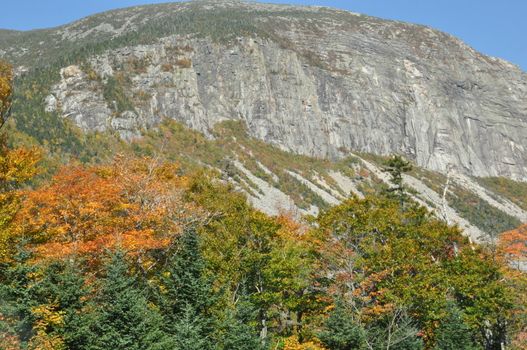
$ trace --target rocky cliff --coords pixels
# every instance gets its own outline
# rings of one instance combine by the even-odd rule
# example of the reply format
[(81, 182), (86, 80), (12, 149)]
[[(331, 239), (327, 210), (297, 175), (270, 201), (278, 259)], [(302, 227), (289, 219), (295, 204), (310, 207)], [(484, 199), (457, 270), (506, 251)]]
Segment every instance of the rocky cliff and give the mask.
[(49, 61), (72, 48), (84, 54), (85, 64), (62, 67), (60, 79), (54, 82), (45, 100), (46, 108), (72, 120), (85, 131), (115, 130), (126, 139), (140, 136), (141, 130), (155, 126), (164, 118), (172, 118), (207, 134), (218, 121), (233, 119), (245, 121), (251, 135), (286, 150), (311, 156), (337, 158), (354, 151), (382, 154), (403, 153), (422, 167), (443, 172), (452, 169), (475, 176), (504, 176), (527, 181), (527, 75), (518, 68), (502, 60), (481, 55), (454, 37), (426, 27), (379, 19), (347, 12), (315, 7), (296, 7), (225, 1), (197, 1), (126, 9), (98, 15), (55, 29), (22, 33), (0, 32), (0, 54), (23, 65), (19, 70), (31, 70), (39, 56)]

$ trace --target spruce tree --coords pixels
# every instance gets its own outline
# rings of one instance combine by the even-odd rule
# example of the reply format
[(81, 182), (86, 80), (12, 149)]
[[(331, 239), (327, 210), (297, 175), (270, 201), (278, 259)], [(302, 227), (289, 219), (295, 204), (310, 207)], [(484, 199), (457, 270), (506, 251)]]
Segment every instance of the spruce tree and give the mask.
[(210, 339), (207, 335), (208, 332), (205, 331), (204, 326), (206, 323), (201, 316), (196, 314), (195, 310), (191, 305), (187, 304), (183, 309), (180, 319), (175, 322), (172, 327), (173, 333), (172, 333), (175, 343), (174, 350), (198, 350), (211, 349), (212, 345)]
[(319, 338), (325, 346), (332, 350), (359, 350), (366, 349), (366, 333), (364, 329), (355, 319), (355, 318), (350, 311), (346, 309), (345, 304), (341, 301), (337, 301), (335, 308), (330, 315), (325, 324), (325, 330), (319, 334)]
[[(176, 243), (176, 251), (171, 253), (167, 260), (166, 270), (161, 275), (161, 290), (158, 296), (160, 306), (165, 322), (165, 329), (171, 334), (175, 334), (192, 325), (193, 332), (199, 332), (203, 338), (207, 338), (212, 331), (212, 318), (210, 314), (210, 308), (214, 301), (210, 280), (205, 275), (205, 264), (200, 251), (199, 240), (198, 236), (194, 229), (186, 229)], [(180, 322), (188, 322), (186, 326)]]
[(12, 321), (8, 323), (4, 321), (2, 327), (17, 335), (23, 344), (31, 339), (34, 319), (31, 309), (39, 304), (36, 300), (31, 275), (37, 271), (37, 267), (27, 262), (31, 257), (31, 253), (24, 249), (19, 249), (14, 257), (14, 262), (10, 264), (3, 264), (1, 272), (0, 297), (0, 314)]
[(128, 266), (123, 252), (118, 251), (112, 254), (110, 262), (106, 265), (106, 275), (102, 280), (98, 297), (96, 298), (97, 315), (93, 329), (95, 336), (89, 350), (165, 350), (174, 348), (172, 340), (162, 329), (162, 319), (157, 311), (149, 306), (143, 291), (137, 289), (138, 284), (136, 278), (128, 272)]
[(251, 303), (245, 298), (241, 298), (236, 305), (236, 310), (228, 311), (224, 323), (225, 330), (221, 344), (220, 349), (225, 350), (259, 350), (265, 348), (259, 335), (256, 327), (257, 311)]
[(41, 300), (55, 303), (58, 311), (63, 313), (64, 323), (60, 329), (55, 331), (61, 336), (68, 349), (85, 349), (90, 343), (92, 336), (90, 327), (92, 323), (92, 314), (88, 311), (94, 307), (89, 305), (88, 298), (89, 291), (86, 285), (81, 266), (75, 262), (54, 262), (44, 270), (44, 277), (37, 289)]
[(470, 328), (464, 323), (462, 313), (454, 302), (449, 302), (447, 306), (447, 315), (438, 328), (435, 333), (436, 339), (436, 343), (435, 350), (476, 350), (481, 348), (474, 342)]

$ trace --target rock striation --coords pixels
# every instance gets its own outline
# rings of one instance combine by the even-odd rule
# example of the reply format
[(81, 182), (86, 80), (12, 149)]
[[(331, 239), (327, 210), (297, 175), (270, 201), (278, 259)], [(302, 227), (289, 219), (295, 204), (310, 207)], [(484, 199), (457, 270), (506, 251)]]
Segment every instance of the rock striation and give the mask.
[[(352, 151), (379, 154), (402, 153), (420, 166), (445, 173), (451, 170), (473, 176), (504, 176), (527, 182), (527, 74), (508, 62), (480, 54), (452, 36), (426, 27), (324, 8), (283, 6), (231, 1), (198, 1), (135, 8), (99, 15), (50, 31), (49, 38), (58, 46), (71, 41), (98, 42), (109, 36), (113, 39), (156, 23), (174, 23), (173, 28), (142, 44), (129, 42), (86, 56), (87, 65), (62, 67), (60, 81), (52, 85), (45, 108), (72, 120), (85, 131), (117, 131), (125, 140), (139, 137), (142, 129), (154, 127), (165, 118), (172, 118), (208, 135), (216, 123), (226, 120), (244, 120), (250, 135), (290, 151), (316, 157), (340, 158)], [(110, 81), (118, 83), (128, 103), (120, 107), (107, 90)], [(192, 26), (207, 17), (207, 29), (183, 27), (178, 22), (192, 15)], [(22, 55), (0, 45), (1, 52)], [(223, 30), (228, 34), (214, 36)], [(223, 16), (232, 20), (222, 22)]]

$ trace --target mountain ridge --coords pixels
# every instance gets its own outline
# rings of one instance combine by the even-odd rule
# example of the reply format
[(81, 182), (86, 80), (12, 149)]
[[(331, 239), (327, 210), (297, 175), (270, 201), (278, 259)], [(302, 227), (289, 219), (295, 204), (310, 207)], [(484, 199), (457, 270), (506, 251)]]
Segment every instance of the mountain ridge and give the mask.
[[(414, 199), (451, 222), (459, 224), (475, 240), (486, 233), (513, 228), (526, 219), (524, 203), (513, 194), (526, 183), (510, 181), (497, 184), (484, 178), (502, 176), (523, 181), (527, 180), (527, 75), (510, 63), (480, 54), (453, 36), (419, 25), (385, 20), (328, 8), (207, 1), (162, 4), (115, 10), (52, 29), (14, 34), (26, 38), (24, 47), (15, 47), (0, 33), (0, 56), (15, 62), (18, 74), (12, 124), (19, 139), (46, 146), (59, 160), (70, 156), (97, 161), (123, 150), (143, 153), (161, 152), (166, 157), (217, 169), (259, 208), (273, 215), (285, 208), (311, 215), (351, 194), (362, 195), (386, 182), (380, 173), (383, 163), (371, 155), (403, 154), (417, 165), (417, 172), (405, 179), (414, 192)], [(247, 131), (247, 135), (230, 135), (237, 141), (227, 142), (217, 135), (216, 128), (230, 122)], [(200, 140), (205, 150), (196, 152), (190, 144), (157, 140), (165, 138)], [(205, 139), (171, 126), (172, 122), (202, 133)], [(208, 142), (218, 142), (224, 150)], [(272, 157), (282, 158), (279, 165)]]

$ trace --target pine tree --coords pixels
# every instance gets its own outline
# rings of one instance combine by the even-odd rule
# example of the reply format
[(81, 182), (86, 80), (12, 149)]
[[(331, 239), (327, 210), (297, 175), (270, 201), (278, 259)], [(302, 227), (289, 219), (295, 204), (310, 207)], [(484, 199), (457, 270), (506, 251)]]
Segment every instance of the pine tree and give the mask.
[(97, 313), (94, 327), (95, 337), (92, 341), (92, 345), (87, 348), (90, 350), (164, 350), (173, 348), (172, 340), (162, 329), (162, 319), (158, 313), (150, 307), (142, 291), (137, 289), (137, 280), (128, 271), (124, 252), (118, 251), (112, 254), (111, 260), (106, 267), (106, 275), (102, 280), (98, 297), (96, 298), (97, 306)]
[(341, 301), (337, 301), (335, 308), (330, 315), (325, 324), (325, 331), (319, 334), (319, 338), (325, 346), (332, 350), (357, 350), (366, 349), (366, 333), (363, 327), (356, 321), (351, 312), (346, 309), (345, 304)]
[(464, 323), (462, 314), (458, 307), (451, 301), (447, 306), (447, 315), (438, 328), (435, 333), (436, 337), (436, 350), (474, 350), (481, 349), (481, 347), (477, 346), (472, 338), (472, 333), (469, 327)]

